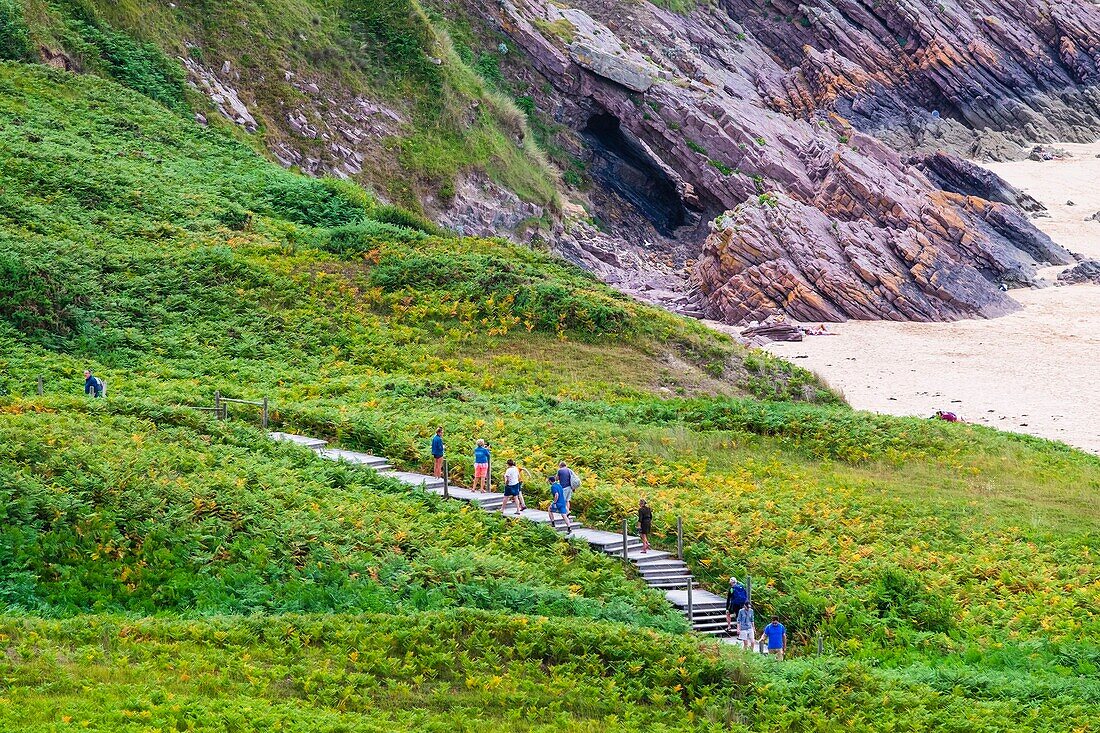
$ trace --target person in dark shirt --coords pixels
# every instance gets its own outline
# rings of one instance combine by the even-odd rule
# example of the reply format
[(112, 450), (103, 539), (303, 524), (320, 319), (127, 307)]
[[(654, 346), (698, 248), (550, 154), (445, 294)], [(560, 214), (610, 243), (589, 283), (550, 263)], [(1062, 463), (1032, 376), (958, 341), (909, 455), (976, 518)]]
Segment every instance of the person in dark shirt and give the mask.
[(740, 610), (749, 599), (746, 587), (738, 581), (736, 577), (731, 577), (726, 599), (727, 632), (732, 632), (733, 621)]
[(560, 461), (557, 476), (557, 481), (561, 484), (564, 494), (567, 507), (571, 510), (571, 500), (574, 488), (574, 475), (571, 469), (567, 465), (565, 461)]
[(649, 542), (648, 537), (651, 531), (652, 515), (652, 510), (647, 504), (646, 500), (642, 498), (639, 503), (638, 516), (638, 531), (642, 541), (642, 554), (647, 553), (649, 549)]
[(90, 395), (95, 398), (99, 398), (103, 397), (103, 385), (102, 381), (93, 375), (91, 370), (85, 370), (84, 373), (85, 380), (84, 385), (86, 395)]
[(445, 448), (442, 436), (444, 431), (443, 427), (438, 427), (431, 441), (431, 451), (434, 461), (434, 475), (437, 479), (442, 476), (443, 459), (445, 454)]

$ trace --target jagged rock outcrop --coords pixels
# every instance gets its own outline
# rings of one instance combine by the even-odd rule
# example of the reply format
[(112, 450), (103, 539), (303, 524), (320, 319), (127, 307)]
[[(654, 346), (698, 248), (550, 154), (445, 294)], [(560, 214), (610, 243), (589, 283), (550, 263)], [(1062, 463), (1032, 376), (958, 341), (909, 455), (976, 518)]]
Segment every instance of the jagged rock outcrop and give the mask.
[(529, 225), (532, 235), (537, 231), (539, 221), (544, 215), (543, 208), (526, 202), (513, 192), (479, 174), (470, 174), (460, 178), (455, 187), (455, 194), (449, 202), (428, 202), (432, 209), (442, 212), (436, 217), (439, 223), (465, 236), (494, 236), (507, 231), (517, 238), (526, 238), (525, 225)]
[(968, 196), (973, 196), (1010, 205), (1029, 212), (1045, 211), (1046, 207), (1034, 198), (1013, 186), (991, 171), (981, 166), (948, 153), (941, 151), (932, 154), (916, 157), (912, 162), (938, 187), (946, 191)]
[[(851, 104), (908, 104), (899, 87), (876, 92), (889, 79), (833, 50), (799, 49), (798, 65), (786, 66), (774, 45), (765, 47), (731, 15), (735, 2), (679, 15), (649, 5), (596, 0), (578, 0), (568, 12), (545, 0), (467, 0), (471, 12), (490, 19), (523, 50), (529, 62), (519, 81), (549, 91), (537, 101), (560, 124), (575, 132), (576, 152), (588, 161), (605, 199), (596, 201), (599, 216), (643, 260), (662, 249), (691, 273), (707, 315), (733, 323), (781, 312), (811, 320), (840, 320), (849, 317), (924, 320), (999, 315), (1015, 306), (999, 286), (1033, 284), (1037, 264), (1069, 264), (1071, 256), (1034, 228), (1015, 205), (1035, 205), (1022, 194), (983, 175), (955, 157), (926, 158), (925, 173), (907, 163), (877, 138), (863, 134), (838, 112), (852, 114)], [(578, 63), (569, 48), (596, 39), (632, 63), (644, 58), (652, 84), (644, 89), (592, 64)], [(1093, 123), (1087, 99), (1078, 107), (1051, 104), (1046, 129), (1073, 129), (1080, 140)], [(929, 179), (954, 180), (951, 190), (942, 190)], [(973, 114), (969, 124), (1003, 118)], [(622, 201), (646, 227), (624, 216)], [(864, 114), (867, 123), (885, 117)]]
[(1086, 260), (1064, 271), (1058, 275), (1058, 285), (1067, 285), (1089, 283), (1100, 285), (1100, 261), (1096, 260)]
[(768, 88), (765, 96), (772, 108), (808, 118), (821, 109), (834, 111), (900, 149), (914, 148), (929, 152), (942, 147), (972, 157), (1002, 157), (1023, 142), (1093, 141), (1100, 127), (1100, 7), (1087, 0), (939, 0), (720, 0), (722, 7), (735, 18), (789, 70), (777, 88)]

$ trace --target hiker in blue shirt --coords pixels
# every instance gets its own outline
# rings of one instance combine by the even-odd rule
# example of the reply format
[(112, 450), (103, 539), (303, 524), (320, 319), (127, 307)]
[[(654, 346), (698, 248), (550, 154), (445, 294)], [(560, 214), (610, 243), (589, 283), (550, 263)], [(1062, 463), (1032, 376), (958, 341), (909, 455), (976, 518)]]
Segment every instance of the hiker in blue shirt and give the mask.
[(779, 660), (783, 660), (786, 644), (786, 635), (785, 628), (779, 621), (778, 616), (773, 616), (771, 623), (766, 626), (757, 642), (758, 643), (767, 638), (768, 642), (768, 652), (773, 655)]
[(491, 455), (489, 445), (482, 439), (478, 439), (474, 452), (474, 482), (473, 491), (485, 492), (491, 484), (488, 477), (489, 471), (489, 464)]
[(556, 480), (556, 476), (548, 476), (552, 498), (548, 512), (552, 527), (553, 525), (556, 513), (565, 519), (567, 535), (572, 533), (572, 521), (566, 501), (564, 489), (560, 482)]
[(732, 632), (732, 626), (737, 614), (744, 605), (749, 599), (746, 587), (738, 581), (736, 577), (730, 577), (730, 583), (725, 602), (726, 606), (727, 632)]
[(86, 395), (90, 395), (96, 398), (103, 398), (103, 381), (94, 376), (91, 370), (84, 370), (85, 381), (84, 386)]
[(445, 448), (442, 437), (444, 428), (439, 426), (436, 430), (431, 442), (431, 451), (434, 461), (434, 475), (437, 479), (442, 476), (443, 459), (445, 454)]

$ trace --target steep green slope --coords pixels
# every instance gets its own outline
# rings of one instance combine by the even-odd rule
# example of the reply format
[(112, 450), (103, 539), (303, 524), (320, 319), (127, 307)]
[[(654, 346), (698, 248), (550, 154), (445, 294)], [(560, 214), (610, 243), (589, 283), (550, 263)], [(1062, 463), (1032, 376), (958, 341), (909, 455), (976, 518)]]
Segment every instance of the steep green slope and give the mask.
[[(2, 727), (50, 731), (69, 722), (100, 730), (160, 728), (227, 730), (651, 729), (1085, 730), (1100, 699), (1096, 543), (1100, 461), (1061, 446), (979, 428), (855, 414), (801, 370), (739, 347), (697, 325), (627, 300), (551, 257), (496, 241), (451, 237), (345, 183), (302, 178), (268, 163), (231, 135), (204, 127), (112, 82), (19, 64), (0, 64), (0, 393), (0, 591), (5, 602)], [(587, 522), (613, 528), (643, 494), (656, 506), (656, 537), (667, 542), (677, 513), (684, 515), (688, 557), (714, 590), (732, 573), (752, 575), (761, 614), (777, 610), (789, 624), (795, 659), (777, 666), (691, 639), (661, 601), (606, 560), (559, 543), (548, 531), (505, 524), (264, 440), (243, 410), (226, 426), (175, 406), (210, 403), (214, 390), (242, 398), (270, 397), (275, 424), (390, 456), (408, 467), (426, 467), (428, 435), (444, 423), (457, 479), (468, 478), (467, 452), (475, 436), (492, 438), (497, 459), (517, 457), (537, 475), (567, 458), (585, 477), (576, 501)], [(85, 365), (107, 378), (109, 399), (95, 403), (78, 398)], [(819, 632), (830, 655), (811, 655)]]
[[(253, 143), (272, 151), (293, 151), (293, 162), (304, 167), (339, 168), (350, 159), (333, 148), (337, 144), (354, 148), (359, 137), (376, 138), (369, 166), (360, 159), (347, 171), (363, 183), (410, 208), (419, 208), (424, 201), (446, 201), (453, 197), (459, 173), (480, 172), (529, 201), (557, 207), (556, 178), (528, 131), (524, 116), (508, 98), (486, 88), (478, 74), (456, 54), (446, 33), (431, 23), (416, 0), (393, 0), (384, 4), (362, 0), (289, 0), (162, 3), (138, 0), (3, 0), (0, 30), (0, 57), (20, 60), (47, 57), (76, 70), (103, 75), (151, 97), (184, 116), (202, 112), (210, 123), (246, 135), (254, 130), (251, 121), (240, 127), (216, 112), (211, 97), (235, 94), (255, 121)], [(215, 79), (220, 88), (206, 88)]]

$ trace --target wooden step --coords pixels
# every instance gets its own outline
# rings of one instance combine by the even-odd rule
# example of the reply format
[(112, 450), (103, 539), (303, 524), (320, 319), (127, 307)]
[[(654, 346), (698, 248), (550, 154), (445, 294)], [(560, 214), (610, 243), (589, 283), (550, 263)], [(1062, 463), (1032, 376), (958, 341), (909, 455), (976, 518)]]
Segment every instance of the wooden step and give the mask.
[(728, 638), (731, 638), (724, 628), (692, 628), (692, 631), (698, 634), (704, 634), (708, 636), (720, 636)]
[(685, 589), (690, 582), (695, 582), (690, 577), (683, 579), (662, 579), (650, 581), (646, 581), (647, 585), (654, 588), (666, 590), (674, 590)]
[(644, 576), (657, 575), (672, 572), (681, 571), (681, 570), (690, 572), (690, 568), (680, 560), (668, 563), (649, 563), (639, 566), (639, 572)]
[(320, 451), (320, 455), (325, 459), (349, 463), (356, 465), (360, 465), (380, 471), (388, 470), (392, 468), (386, 458), (364, 453), (331, 448), (325, 448)]
[(693, 580), (693, 575), (687, 570), (681, 572), (647, 576), (643, 576), (642, 580), (648, 584), (653, 585), (660, 583), (677, 582), (680, 587), (686, 587), (689, 581)]
[(313, 450), (319, 450), (323, 448), (327, 445), (327, 441), (324, 440), (301, 435), (276, 431), (268, 433), (268, 437), (273, 440), (280, 442), (289, 442), (304, 446)]
[[(608, 554), (622, 554), (622, 541), (610, 543), (598, 545), (600, 550)], [(627, 543), (627, 548), (629, 552), (635, 549), (641, 549), (642, 545), (641, 541), (636, 539), (630, 539)]]
[(651, 550), (647, 553), (643, 554), (638, 550), (632, 550), (628, 548), (628, 552), (627, 556), (629, 560), (640, 566), (659, 561), (667, 560), (673, 556), (670, 553), (659, 550)]

